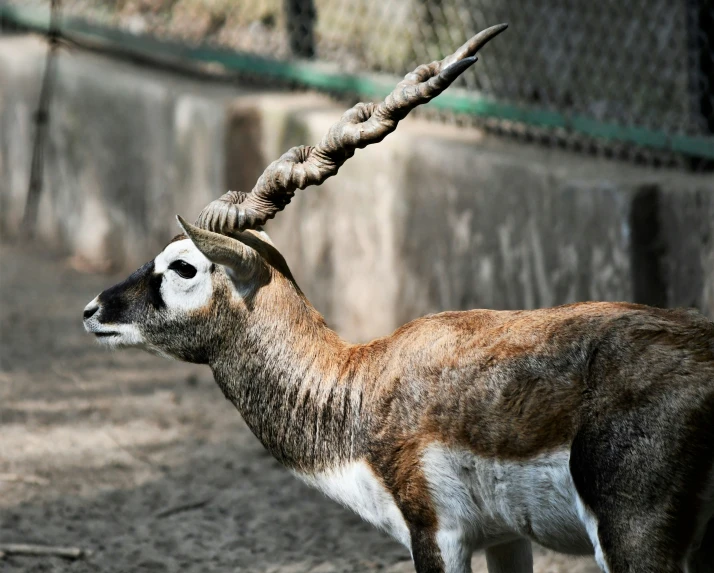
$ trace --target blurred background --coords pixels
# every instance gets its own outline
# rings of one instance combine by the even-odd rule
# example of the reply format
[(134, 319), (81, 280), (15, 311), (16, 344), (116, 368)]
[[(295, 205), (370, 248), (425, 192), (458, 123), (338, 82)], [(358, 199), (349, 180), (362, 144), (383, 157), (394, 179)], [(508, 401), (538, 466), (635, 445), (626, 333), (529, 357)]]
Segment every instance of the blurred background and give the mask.
[[(381, 100), (407, 71), (446, 55), (483, 28), (506, 21), (511, 27), (481, 51), (478, 63), (446, 92), (408, 118), (384, 142), (359, 152), (326, 184), (302, 191), (267, 229), (309, 299), (343, 337), (366, 341), (425, 313), (464, 308), (534, 308), (585, 300), (625, 300), (660, 306), (692, 306), (714, 319), (714, 8), (709, 0), (559, 1), (534, 0), (0, 0), (0, 567), (4, 571), (413, 571), (406, 551), (295, 480), (268, 457), (215, 386), (207, 369), (168, 362), (136, 352), (105, 354), (82, 331), (80, 312), (89, 299), (159, 252), (177, 231), (174, 214), (195, 218), (203, 206), (229, 189), (250, 190), (265, 166), (293, 145), (316, 143), (343, 111), (359, 100)], [(74, 561), (55, 557), (1, 556), (3, 542), (78, 546), (92, 552)], [(537, 572), (595, 572), (592, 560), (565, 558), (537, 549)], [(485, 571), (480, 554), (473, 570)]]

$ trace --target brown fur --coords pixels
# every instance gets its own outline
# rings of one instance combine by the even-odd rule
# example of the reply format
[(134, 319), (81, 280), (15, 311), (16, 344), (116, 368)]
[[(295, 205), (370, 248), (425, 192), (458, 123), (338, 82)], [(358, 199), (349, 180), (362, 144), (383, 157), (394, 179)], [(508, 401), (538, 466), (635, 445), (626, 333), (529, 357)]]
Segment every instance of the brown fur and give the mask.
[[(306, 301), (291, 279), (277, 272), (269, 288), (258, 294), (255, 321), (262, 329), (250, 345), (251, 361), (263, 356), (248, 387), (266, 392), (275, 378), (285, 381), (274, 397), (281, 406), (261, 410), (260, 421), (282, 428), (272, 441), (267, 428), (259, 429), (240, 396), (229, 395), (268, 448), (286, 465), (307, 472), (319, 471), (348, 460), (365, 457), (390, 491), (410, 523), (418, 524), (418, 529), (433, 530), (437, 523), (420, 463), (425, 447), (435, 442), (457, 448), (468, 448), (477, 455), (502, 459), (525, 460), (550, 451), (569, 448), (582, 421), (584, 402), (596, 392), (602, 400), (628, 408), (661, 385), (645, 373), (658, 369), (675, 369), (679, 363), (696, 363), (709, 372), (714, 383), (714, 325), (692, 312), (677, 310), (661, 310), (624, 303), (582, 303), (535, 311), (475, 311), (449, 312), (417, 319), (384, 338), (362, 345), (349, 345), (338, 338)], [(217, 371), (217, 380), (235, 378), (241, 359), (228, 359), (229, 371)], [(263, 371), (277, 354), (291, 372)], [(593, 377), (593, 370), (607, 369), (605, 377)], [(328, 398), (312, 400), (318, 393)], [(266, 323), (275, 337), (266, 334)], [(298, 451), (285, 449), (292, 444)]]

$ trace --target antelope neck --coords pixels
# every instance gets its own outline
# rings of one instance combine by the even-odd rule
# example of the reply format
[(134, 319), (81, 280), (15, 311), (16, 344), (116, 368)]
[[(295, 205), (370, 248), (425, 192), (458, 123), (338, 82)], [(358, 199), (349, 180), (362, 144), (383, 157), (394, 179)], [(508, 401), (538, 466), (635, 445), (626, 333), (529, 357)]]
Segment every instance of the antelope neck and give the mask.
[[(350, 361), (352, 347), (340, 339), (336, 333), (328, 328), (318, 313), (311, 308), (299, 309), (292, 308), (288, 315), (267, 323), (263, 319), (247, 327), (231, 351), (211, 365), (217, 382), (226, 396), (237, 408), (252, 431), (275, 458), (289, 468), (306, 473), (321, 471), (360, 457), (363, 453), (363, 427), (366, 422), (363, 409), (363, 378), (358, 361)], [(286, 310), (283, 303), (281, 313)]]

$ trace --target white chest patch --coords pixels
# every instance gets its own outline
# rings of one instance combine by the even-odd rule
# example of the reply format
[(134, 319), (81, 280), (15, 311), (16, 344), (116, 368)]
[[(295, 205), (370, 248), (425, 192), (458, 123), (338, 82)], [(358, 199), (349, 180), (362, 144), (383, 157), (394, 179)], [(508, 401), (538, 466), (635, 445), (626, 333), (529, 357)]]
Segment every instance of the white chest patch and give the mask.
[[(154, 262), (154, 272), (163, 275), (160, 292), (163, 300), (168, 309), (183, 312), (195, 310), (206, 306), (210, 300), (213, 293), (213, 289), (210, 270), (211, 263), (193, 244), (188, 238), (170, 244), (157, 256)], [(196, 269), (196, 275), (190, 278), (184, 278), (169, 267), (178, 260), (184, 261)]]
[(437, 510), (440, 531), (452, 532), (470, 540), (475, 549), (519, 537), (526, 537), (557, 551), (578, 554), (591, 554), (593, 550), (586, 527), (579, 514), (579, 499), (569, 471), (569, 451), (557, 452), (524, 461), (506, 461), (483, 458), (463, 450), (453, 450), (436, 444), (429, 447), (422, 458), (423, 466)]
[(294, 473), (307, 484), (320, 490), (327, 496), (359, 514), (363, 519), (388, 533), (410, 549), (410, 534), (405, 521), (392, 496), (375, 476), (366, 463), (362, 461), (358, 461), (314, 475)]

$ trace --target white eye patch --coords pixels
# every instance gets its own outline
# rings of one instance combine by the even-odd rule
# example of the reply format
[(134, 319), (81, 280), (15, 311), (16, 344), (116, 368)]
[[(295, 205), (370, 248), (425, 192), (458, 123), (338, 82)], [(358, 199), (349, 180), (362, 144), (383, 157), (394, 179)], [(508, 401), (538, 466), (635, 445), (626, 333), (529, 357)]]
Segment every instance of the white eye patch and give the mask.
[[(154, 262), (154, 272), (163, 275), (160, 291), (164, 303), (168, 309), (183, 312), (195, 310), (206, 306), (209, 302), (213, 293), (213, 288), (210, 271), (211, 263), (195, 246), (188, 238), (169, 244), (156, 258)], [(190, 278), (184, 278), (170, 268), (172, 264), (179, 260), (183, 261), (196, 269), (196, 275)]]

